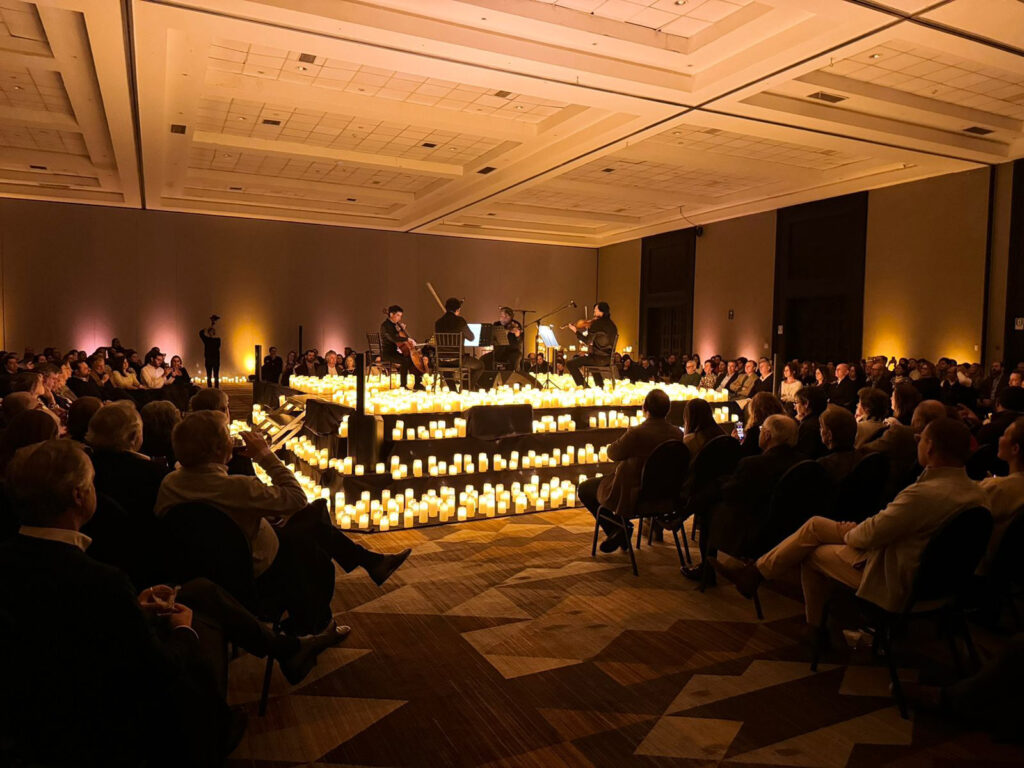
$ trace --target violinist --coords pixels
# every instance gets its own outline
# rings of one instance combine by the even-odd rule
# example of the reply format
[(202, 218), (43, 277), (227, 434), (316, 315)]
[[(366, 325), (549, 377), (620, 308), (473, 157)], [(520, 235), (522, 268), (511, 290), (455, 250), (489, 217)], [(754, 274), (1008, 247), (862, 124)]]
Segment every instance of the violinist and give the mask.
[(500, 310), (499, 320), (495, 321), (492, 325), (505, 329), (508, 333), (508, 346), (495, 346), (494, 351), (484, 356), (483, 360), (486, 368), (490, 370), (494, 369), (496, 363), (506, 370), (514, 370), (518, 368), (522, 352), (523, 332), (521, 324), (513, 318), (513, 309), (504, 305)]
[[(459, 334), (467, 341), (475, 341), (475, 336), (467, 322), (461, 315), (462, 301), (452, 296), (445, 301), (445, 313), (435, 321), (434, 333), (454, 333)], [(468, 371), (470, 389), (476, 389), (476, 384), (479, 373), (483, 368), (483, 363), (471, 354), (463, 353), (461, 367)], [(447, 373), (449, 388), (454, 388), (451, 375)], [(456, 363), (453, 361), (443, 361), (446, 365)]]
[(381, 351), (382, 362), (400, 365), (400, 377), (404, 387), (407, 374), (413, 374), (415, 383), (414, 389), (423, 391), (422, 374), (413, 364), (410, 356), (401, 352), (400, 345), (407, 344), (410, 340), (405, 324), (402, 320), (404, 311), (400, 305), (392, 305), (386, 309), (387, 319), (380, 325)]
[[(618, 336), (617, 326), (612, 321), (608, 303), (602, 301), (595, 304), (592, 319), (578, 321), (565, 326), (576, 334), (578, 340), (589, 346), (589, 354), (571, 359), (566, 363), (566, 367), (578, 386), (586, 386), (586, 381), (581, 372), (582, 368), (588, 366), (609, 366)], [(603, 384), (603, 377), (597, 372), (593, 372), (594, 384), (600, 388)]]

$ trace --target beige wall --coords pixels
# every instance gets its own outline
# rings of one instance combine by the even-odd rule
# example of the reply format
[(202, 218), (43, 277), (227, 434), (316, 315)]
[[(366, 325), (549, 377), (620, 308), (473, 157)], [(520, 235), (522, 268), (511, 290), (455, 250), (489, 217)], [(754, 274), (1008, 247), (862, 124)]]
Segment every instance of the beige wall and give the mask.
[(304, 345), (320, 348), (365, 347), (365, 331), (378, 329), (385, 304), (399, 303), (405, 308), (411, 334), (423, 339), (441, 313), (424, 284), (429, 280), (442, 296), (466, 297), (464, 315), (472, 322), (495, 320), (499, 304), (545, 311), (595, 288), (597, 250), (406, 234), (232, 218), (0, 199), (0, 274), (3, 303), (3, 348), (27, 346), (94, 349), (118, 335), (124, 344), (144, 349), (156, 344), (166, 351), (181, 353), (191, 369), (201, 360), (201, 344), (196, 333), (213, 311), (223, 316), (224, 373), (241, 373), (249, 367), (254, 343), (275, 344), (284, 352), (297, 346), (297, 325), (304, 325)]
[(864, 352), (869, 355), (880, 354), (935, 358), (948, 355), (959, 360), (979, 360), (982, 333), (987, 229), (988, 169), (980, 169), (872, 191), (869, 196), (865, 278)]
[(618, 346), (619, 351), (624, 351), (628, 347), (633, 347), (634, 353), (639, 352), (639, 307), (640, 283), (641, 240), (637, 239), (602, 248), (598, 251), (598, 294), (600, 299), (608, 302), (612, 310), (612, 314), (620, 334)]
[[(694, 351), (704, 359), (716, 353), (729, 357), (741, 355), (756, 358), (768, 354), (771, 337), (773, 299), (776, 213), (772, 211), (706, 225), (702, 236), (697, 239), (694, 296)], [(730, 308), (735, 315), (731, 321), (728, 315)]]

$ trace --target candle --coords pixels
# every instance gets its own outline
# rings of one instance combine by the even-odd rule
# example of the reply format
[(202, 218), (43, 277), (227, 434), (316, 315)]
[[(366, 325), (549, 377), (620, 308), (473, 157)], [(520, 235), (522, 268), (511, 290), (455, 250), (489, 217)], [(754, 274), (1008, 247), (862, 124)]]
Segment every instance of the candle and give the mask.
[(381, 532), (385, 532), (389, 530), (390, 526), (390, 522), (388, 517), (384, 516), (380, 520), (379, 525), (379, 529)]
[(357, 464), (355, 467), (355, 476), (363, 476), (365, 473), (365, 467), (361, 464)]
[(457, 517), (458, 521), (465, 521), (467, 518), (467, 508), (464, 506), (459, 506), (457, 512)]
[(377, 462), (375, 466), (375, 474), (385, 474), (385, 464), (382, 462)]
[(418, 478), (423, 476), (423, 467), (422, 460), (416, 458), (413, 462), (413, 476)]

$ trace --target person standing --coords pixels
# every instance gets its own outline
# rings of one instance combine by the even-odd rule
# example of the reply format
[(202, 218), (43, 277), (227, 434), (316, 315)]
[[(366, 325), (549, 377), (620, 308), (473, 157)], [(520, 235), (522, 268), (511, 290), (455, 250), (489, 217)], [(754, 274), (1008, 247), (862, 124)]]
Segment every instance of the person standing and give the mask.
[(207, 374), (207, 387), (213, 386), (219, 388), (219, 376), (221, 345), (221, 338), (216, 334), (215, 323), (221, 318), (215, 314), (210, 316), (210, 325), (207, 329), (198, 331), (204, 346), (204, 363)]

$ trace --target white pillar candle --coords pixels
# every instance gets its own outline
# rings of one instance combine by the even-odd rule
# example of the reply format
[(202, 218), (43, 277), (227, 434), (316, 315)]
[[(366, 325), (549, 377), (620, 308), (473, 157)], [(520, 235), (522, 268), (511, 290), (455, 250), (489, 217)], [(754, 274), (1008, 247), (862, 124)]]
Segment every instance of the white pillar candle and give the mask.
[(457, 510), (457, 517), (458, 521), (465, 521), (467, 518), (467, 508), (463, 506), (459, 506)]
[(379, 522), (378, 527), (381, 532), (385, 532), (389, 530), (390, 526), (390, 522), (388, 516), (383, 516)]
[(361, 464), (356, 464), (354, 470), (355, 476), (363, 476), (365, 473), (365, 467)]
[(412, 528), (414, 524), (414, 515), (412, 511), (407, 509), (404, 513), (403, 518), (403, 528)]
[(416, 458), (413, 462), (413, 476), (418, 478), (423, 476), (423, 467), (422, 460)]

